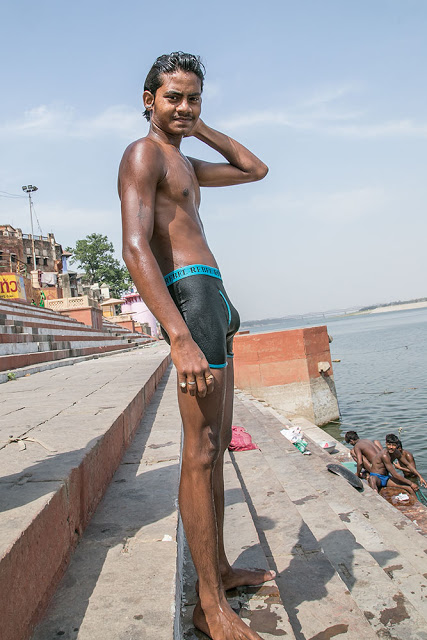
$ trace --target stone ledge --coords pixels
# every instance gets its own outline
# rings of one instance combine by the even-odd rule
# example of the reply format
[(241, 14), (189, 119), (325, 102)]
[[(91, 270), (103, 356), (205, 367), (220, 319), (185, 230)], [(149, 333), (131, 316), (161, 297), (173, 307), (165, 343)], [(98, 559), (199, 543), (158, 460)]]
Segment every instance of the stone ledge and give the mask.
[[(0, 433), (3, 446), (0, 450), (0, 502), (2, 506), (0, 517), (0, 606), (2, 612), (2, 632), (7, 640), (26, 640), (43, 613), (67, 566), (72, 552), (111, 480), (151, 398), (171, 359), (165, 345), (114, 356), (103, 361), (102, 366), (95, 360), (73, 367), (65, 382), (61, 370), (42, 373), (37, 377), (18, 380), (3, 396), (4, 421)], [(12, 431), (26, 444), (27, 450), (19, 451), (17, 444), (3, 444)]]

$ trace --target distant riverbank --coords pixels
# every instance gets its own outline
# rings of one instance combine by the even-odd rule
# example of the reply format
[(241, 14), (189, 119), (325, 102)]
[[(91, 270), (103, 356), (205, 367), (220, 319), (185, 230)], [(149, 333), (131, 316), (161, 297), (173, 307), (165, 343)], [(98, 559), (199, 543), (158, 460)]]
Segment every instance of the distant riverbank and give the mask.
[(398, 311), (416, 309), (423, 308), (427, 307), (427, 301), (420, 302), (412, 302), (404, 303), (393, 305), (382, 306), (376, 307), (372, 309), (356, 312), (350, 315), (360, 315), (381, 313)]

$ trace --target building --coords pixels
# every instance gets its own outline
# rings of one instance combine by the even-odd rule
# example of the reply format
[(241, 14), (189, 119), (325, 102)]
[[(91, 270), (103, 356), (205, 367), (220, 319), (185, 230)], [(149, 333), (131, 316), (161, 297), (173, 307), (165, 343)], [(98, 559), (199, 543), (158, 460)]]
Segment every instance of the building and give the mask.
[[(62, 296), (60, 277), (63, 271), (64, 253), (60, 244), (56, 242), (54, 234), (50, 233), (46, 236), (25, 234), (20, 229), (4, 223), (0, 228), (0, 274), (16, 274), (23, 277), (28, 298), (39, 298), (36, 294), (43, 290), (46, 298), (57, 298)], [(65, 253), (65, 263), (69, 254)]]
[(150, 332), (153, 337), (157, 337), (158, 332), (156, 319), (142, 299), (142, 298), (134, 286), (133, 290), (129, 293), (122, 296), (124, 302), (122, 305), (122, 314), (132, 314), (134, 320), (145, 326), (150, 328)]
[[(62, 271), (62, 257), (63, 253), (61, 245), (55, 241), (54, 234), (50, 233), (46, 236), (24, 234), (20, 228), (16, 229), (10, 225), (0, 225), (0, 248), (1, 254), (0, 267), (2, 271), (16, 271), (16, 265), (21, 271), (28, 271), (39, 270), (43, 272), (58, 273)], [(33, 241), (36, 264), (34, 266), (33, 253)]]

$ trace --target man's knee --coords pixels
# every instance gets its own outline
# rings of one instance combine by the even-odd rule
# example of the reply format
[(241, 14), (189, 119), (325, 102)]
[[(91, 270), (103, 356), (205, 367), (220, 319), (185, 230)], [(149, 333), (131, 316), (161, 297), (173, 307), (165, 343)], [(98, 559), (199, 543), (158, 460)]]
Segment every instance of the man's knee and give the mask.
[(184, 465), (189, 469), (200, 470), (213, 468), (221, 452), (221, 441), (220, 434), (211, 429), (205, 429), (200, 439), (192, 440), (186, 443), (184, 437), (184, 447), (182, 460)]

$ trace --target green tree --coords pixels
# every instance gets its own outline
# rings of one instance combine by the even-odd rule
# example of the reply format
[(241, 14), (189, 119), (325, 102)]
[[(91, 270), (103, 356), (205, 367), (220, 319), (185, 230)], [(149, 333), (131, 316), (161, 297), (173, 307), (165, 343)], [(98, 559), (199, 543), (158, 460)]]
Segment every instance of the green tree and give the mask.
[(112, 243), (108, 241), (107, 236), (96, 233), (88, 234), (85, 239), (77, 240), (75, 248), (69, 247), (65, 249), (74, 255), (70, 258), (70, 264), (79, 263), (86, 275), (87, 282), (91, 284), (98, 282), (99, 284), (104, 283), (108, 285), (112, 296), (119, 297), (128, 290), (131, 283), (131, 278), (127, 268), (114, 257), (114, 248)]

